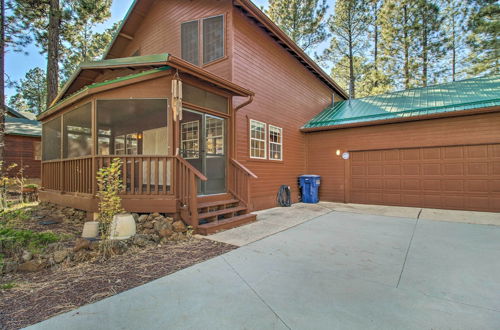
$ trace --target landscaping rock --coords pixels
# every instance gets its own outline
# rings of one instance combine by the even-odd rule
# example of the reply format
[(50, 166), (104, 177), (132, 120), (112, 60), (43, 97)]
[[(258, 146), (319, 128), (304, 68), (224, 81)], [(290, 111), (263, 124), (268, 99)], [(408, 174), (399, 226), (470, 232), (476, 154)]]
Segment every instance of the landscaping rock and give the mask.
[(93, 258), (89, 251), (85, 250), (81, 250), (72, 255), (72, 260), (75, 262), (79, 263), (87, 261)]
[(143, 226), (144, 228), (149, 229), (153, 229), (154, 227), (154, 223), (152, 221), (148, 221), (144, 223)]
[(41, 270), (45, 268), (49, 265), (46, 261), (42, 260), (30, 260), (19, 265), (17, 269), (18, 271), (23, 272), (35, 272)]
[(187, 231), (187, 228), (183, 221), (178, 220), (180, 221), (177, 221), (173, 222), (172, 227), (173, 227), (173, 231), (178, 232), (176, 233), (183, 232)]
[(152, 242), (149, 239), (148, 235), (146, 235), (138, 234), (133, 237), (132, 244), (137, 246), (140, 247), (145, 247)]
[(24, 250), (21, 258), (23, 262), (25, 262), (30, 261), (33, 257), (33, 253), (25, 250), (25, 252)]
[(65, 250), (61, 250), (54, 252), (53, 257), (54, 262), (58, 264), (63, 262), (69, 255), (70, 254), (70, 250), (66, 249)]
[(164, 229), (174, 230), (173, 229), (172, 224), (168, 222), (167, 222), (165, 218), (161, 217), (160, 220), (156, 220), (156, 221), (154, 224), (154, 229), (158, 232), (159, 232)]
[(78, 238), (75, 243), (75, 245), (73, 249), (74, 252), (77, 252), (83, 249), (89, 249), (91, 244), (92, 243), (88, 240), (82, 238)]
[(169, 237), (174, 233), (172, 229), (166, 228), (159, 230), (159, 236), (162, 238), (167, 238)]
[(14, 261), (4, 261), (3, 263), (3, 267), (0, 268), (0, 273), (5, 273), (3, 274), (15, 272), (17, 269), (19, 265), (19, 263)]
[(136, 223), (140, 221), (138, 221), (139, 219), (139, 215), (136, 213), (132, 213), (132, 215)]
[(151, 216), (152, 218), (156, 218), (161, 216), (159, 213), (155, 212), (156, 213), (152, 213)]
[(167, 217), (165, 218), (168, 223), (173, 224), (174, 220), (172, 217)]
[(144, 214), (138, 217), (138, 221), (139, 223), (143, 223), (146, 222), (149, 216), (146, 214)]

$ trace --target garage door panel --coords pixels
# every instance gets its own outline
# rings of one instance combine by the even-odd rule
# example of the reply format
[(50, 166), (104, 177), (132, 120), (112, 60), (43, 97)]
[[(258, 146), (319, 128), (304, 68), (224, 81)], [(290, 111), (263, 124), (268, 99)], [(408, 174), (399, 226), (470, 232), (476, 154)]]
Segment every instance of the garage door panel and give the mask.
[(402, 164), (401, 167), (401, 174), (405, 176), (418, 176), (421, 174), (420, 171), (421, 167), (420, 164)]
[(442, 165), (442, 169), (443, 175), (448, 176), (460, 176), (464, 175), (464, 164), (462, 163), (454, 163), (448, 164), (446, 163)]
[(424, 148), (422, 151), (422, 159), (425, 160), (440, 160), (441, 158), (441, 148)]
[(464, 147), (460, 146), (456, 146), (458, 147), (449, 147), (443, 148), (444, 152), (443, 153), (443, 159), (446, 160), (454, 160), (463, 159), (464, 157)]
[(420, 180), (418, 179), (403, 179), (401, 185), (403, 190), (420, 190)]
[(434, 180), (423, 180), (423, 190), (426, 191), (434, 191), (438, 192), (441, 191), (441, 180), (436, 179)]
[(488, 146), (486, 145), (476, 145), (474, 146), (465, 146), (467, 155), (468, 160), (469, 159), (484, 159), (488, 158)]
[(463, 192), (464, 190), (464, 184), (463, 180), (443, 180), (442, 183), (442, 189), (447, 192)]
[(486, 162), (472, 162), (474, 163), (469, 163), (467, 167), (467, 175), (471, 176), (472, 175), (488, 176), (488, 163)]
[(425, 148), (380, 150), (352, 152), (351, 165), (350, 201), (358, 203), (397, 205), (436, 208), (461, 209), (500, 212), (500, 144), (486, 145), (453, 146)]
[(430, 164), (424, 164), (422, 165), (422, 169), (423, 175), (430, 176), (441, 176), (441, 164), (437, 163), (432, 163)]

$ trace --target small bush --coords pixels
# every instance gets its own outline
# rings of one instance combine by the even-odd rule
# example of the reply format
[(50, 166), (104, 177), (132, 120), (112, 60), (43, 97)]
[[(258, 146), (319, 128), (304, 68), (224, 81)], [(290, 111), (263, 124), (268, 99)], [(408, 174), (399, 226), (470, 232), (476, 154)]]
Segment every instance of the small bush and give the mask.
[(18, 249), (27, 249), (35, 253), (41, 251), (49, 244), (57, 242), (61, 239), (59, 236), (51, 232), (42, 232), (40, 233), (29, 230), (19, 230), (10, 228), (0, 225), (0, 251), (14, 251)]
[(110, 232), (110, 225), (115, 215), (124, 212), (124, 211), (121, 205), (121, 198), (119, 194), (122, 189), (121, 171), (122, 167), (122, 161), (118, 158), (114, 158), (108, 167), (100, 168), (97, 174), (97, 179), (98, 189), (97, 196), (99, 199), (99, 222), (103, 239), (109, 238)]
[(11, 282), (11, 283), (0, 284), (0, 290), (6, 290), (14, 288), (16, 286), (15, 283)]

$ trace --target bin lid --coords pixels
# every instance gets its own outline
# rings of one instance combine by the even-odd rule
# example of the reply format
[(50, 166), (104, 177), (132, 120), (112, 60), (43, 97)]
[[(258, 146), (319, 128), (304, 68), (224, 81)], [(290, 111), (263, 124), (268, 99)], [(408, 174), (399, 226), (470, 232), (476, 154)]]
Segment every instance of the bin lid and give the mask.
[(302, 177), (316, 178), (319, 178), (320, 176), (321, 175), (306, 174), (299, 176)]

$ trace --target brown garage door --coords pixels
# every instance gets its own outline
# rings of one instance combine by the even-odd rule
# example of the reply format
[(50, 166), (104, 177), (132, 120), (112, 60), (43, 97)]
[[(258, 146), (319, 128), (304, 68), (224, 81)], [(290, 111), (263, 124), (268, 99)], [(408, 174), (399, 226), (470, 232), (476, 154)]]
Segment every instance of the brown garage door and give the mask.
[(359, 151), (351, 152), (350, 169), (350, 182), (347, 188), (350, 192), (349, 202), (357, 203), (411, 206), (433, 208), (456, 209), (500, 212), (500, 144), (485, 145), (454, 146), (423, 148)]

